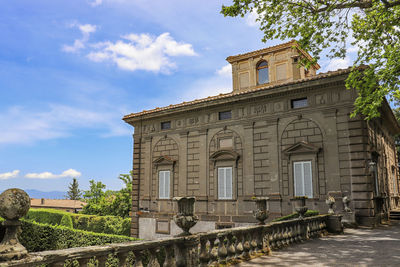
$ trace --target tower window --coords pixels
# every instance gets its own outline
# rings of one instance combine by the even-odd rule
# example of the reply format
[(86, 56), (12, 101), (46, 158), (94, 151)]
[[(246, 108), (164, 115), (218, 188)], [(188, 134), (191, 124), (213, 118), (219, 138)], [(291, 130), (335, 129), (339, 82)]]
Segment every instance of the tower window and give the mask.
[(224, 112), (219, 112), (219, 120), (223, 120), (230, 119), (232, 118), (232, 114), (231, 111), (222, 111)]
[(167, 121), (165, 122), (161, 122), (161, 129), (163, 130), (172, 128), (171, 127), (171, 121)]
[(269, 74), (268, 63), (265, 61), (261, 61), (257, 66), (257, 84), (265, 84), (269, 82)]
[(308, 106), (308, 102), (307, 98), (302, 98), (298, 99), (295, 99), (291, 100), (291, 106), (293, 109), (298, 108), (306, 107)]

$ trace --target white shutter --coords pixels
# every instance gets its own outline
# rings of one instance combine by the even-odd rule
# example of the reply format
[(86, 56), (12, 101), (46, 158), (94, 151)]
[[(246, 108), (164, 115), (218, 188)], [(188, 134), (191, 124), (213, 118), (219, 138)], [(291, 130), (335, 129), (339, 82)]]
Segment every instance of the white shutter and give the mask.
[(166, 199), (170, 198), (170, 171), (159, 171), (159, 198), (162, 199)]
[(293, 170), (294, 176), (294, 181), (295, 187), (294, 185), (295, 192), (295, 196), (304, 196), (304, 191), (302, 167), (302, 162), (294, 162), (293, 164), (294, 172)]
[(233, 198), (232, 189), (232, 167), (229, 167), (225, 168), (225, 180), (226, 192), (225, 196), (227, 199), (231, 199)]
[(218, 168), (218, 198), (221, 199), (225, 199), (225, 168)]
[(303, 162), (304, 182), (304, 195), (310, 198), (314, 197), (313, 196), (312, 176), (311, 161), (307, 161), (309, 162)]
[(165, 171), (164, 178), (164, 189), (165, 195), (164, 193), (165, 198), (170, 198), (170, 171)]
[(159, 174), (159, 197), (160, 199), (165, 198), (164, 194), (165, 190), (164, 189), (164, 182), (165, 178), (164, 171), (160, 171)]

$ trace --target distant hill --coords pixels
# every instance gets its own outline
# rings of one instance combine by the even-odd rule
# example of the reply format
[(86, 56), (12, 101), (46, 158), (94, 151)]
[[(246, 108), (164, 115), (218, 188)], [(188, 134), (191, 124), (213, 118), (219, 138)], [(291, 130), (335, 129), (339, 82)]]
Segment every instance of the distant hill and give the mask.
[(26, 189), (28, 190), (24, 190), (30, 197), (31, 198), (35, 198), (58, 199), (65, 199), (67, 193), (65, 192), (59, 191), (55, 191), (45, 192), (37, 190), (31, 189)]

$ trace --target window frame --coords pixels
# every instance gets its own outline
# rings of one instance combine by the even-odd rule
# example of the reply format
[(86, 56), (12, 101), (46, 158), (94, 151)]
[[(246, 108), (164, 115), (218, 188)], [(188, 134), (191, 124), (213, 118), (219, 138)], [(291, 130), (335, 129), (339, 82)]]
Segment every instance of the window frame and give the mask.
[[(226, 111), (222, 111), (218, 112), (218, 119), (219, 121), (223, 120), (227, 120), (232, 119), (232, 110), (228, 110)], [(229, 117), (223, 118), (221, 118), (221, 115), (224, 114), (228, 114), (228, 113), (230, 114)]]
[[(160, 123), (160, 126), (161, 130), (167, 130), (171, 129), (171, 121), (164, 121)], [(168, 127), (165, 127), (166, 126)]]
[[(216, 168), (217, 170), (217, 199), (220, 200), (233, 200), (234, 196), (234, 192), (233, 188), (234, 186), (233, 173), (233, 168), (232, 166), (228, 166), (224, 167), (221, 166)], [(230, 196), (226, 196), (227, 194), (227, 188), (226, 183), (227, 185), (226, 179), (227, 181), (227, 176), (224, 176), (224, 185), (225, 183), (224, 193), (225, 193), (223, 197), (221, 196), (220, 187), (220, 177), (220, 169), (222, 169), (226, 170), (230, 169), (230, 177), (231, 189)]]
[[(291, 109), (299, 109), (309, 107), (309, 102), (308, 97), (302, 97), (300, 98), (290, 99), (290, 105)], [(297, 101), (303, 101), (301, 100), (306, 100), (306, 105), (297, 107), (294, 107), (294, 102)]]
[[(171, 170), (167, 170), (166, 169), (162, 170), (158, 170), (158, 199), (166, 200), (167, 199), (171, 199)], [(166, 193), (166, 188), (168, 188), (168, 196), (161, 196), (161, 178), (161, 173), (167, 173), (169, 174), (168, 181), (168, 186), (164, 188), (164, 193)], [(164, 176), (164, 185), (165, 186), (165, 174)]]
[[(270, 83), (270, 79), (269, 66), (268, 61), (264, 60), (261, 60), (261, 61), (257, 63), (256, 68), (256, 73), (257, 85), (262, 85)], [(267, 69), (268, 77), (268, 78), (267, 82), (263, 83), (260, 83), (259, 80), (259, 71), (265, 69)], [(260, 65), (265, 62), (266, 64), (266, 66), (260, 66)]]
[[(305, 196), (309, 198), (313, 198), (314, 194), (313, 185), (313, 169), (312, 167), (313, 165), (311, 160), (304, 160), (300, 161), (294, 161), (292, 162), (293, 174), (293, 189), (294, 194), (293, 194), (295, 197), (300, 196)], [(298, 179), (296, 178), (295, 165), (297, 164), (301, 164), (302, 177), (302, 180), (303, 194), (298, 194), (296, 191)], [(309, 169), (311, 177), (311, 186), (310, 191), (311, 189), (311, 193), (309, 196), (306, 192), (306, 188), (305, 183), (306, 185), (305, 176), (305, 170), (304, 165), (306, 164), (310, 164), (310, 168)]]

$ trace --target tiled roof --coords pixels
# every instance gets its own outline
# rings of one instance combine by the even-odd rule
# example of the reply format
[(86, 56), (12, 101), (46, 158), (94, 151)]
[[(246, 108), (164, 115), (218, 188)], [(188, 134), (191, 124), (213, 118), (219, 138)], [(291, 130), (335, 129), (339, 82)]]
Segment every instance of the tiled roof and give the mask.
[(86, 203), (78, 200), (74, 200), (56, 199), (43, 199), (44, 203), (42, 205), (42, 199), (36, 199), (32, 198), (31, 201), (31, 206), (35, 208), (37, 207), (46, 208), (64, 208), (79, 209), (86, 205)]
[(220, 94), (216, 96), (210, 96), (206, 98), (198, 99), (192, 101), (184, 102), (160, 108), (158, 107), (154, 109), (149, 110), (145, 110), (141, 112), (128, 114), (122, 118), (125, 120), (153, 113), (155, 113), (167, 110), (171, 110), (176, 108), (183, 107), (205, 102), (210, 102), (215, 100), (227, 98), (239, 95), (243, 95), (252, 93), (258, 91), (269, 90), (278, 87), (289, 85), (296, 84), (308, 81), (318, 80), (321, 79), (340, 75), (349, 73), (352, 68), (350, 67), (346, 69), (339, 69), (335, 71), (331, 71), (319, 74), (302, 79), (300, 79), (293, 81), (282, 83), (277, 84), (267, 85), (263, 87), (256, 87), (248, 90), (232, 92), (230, 93)]

